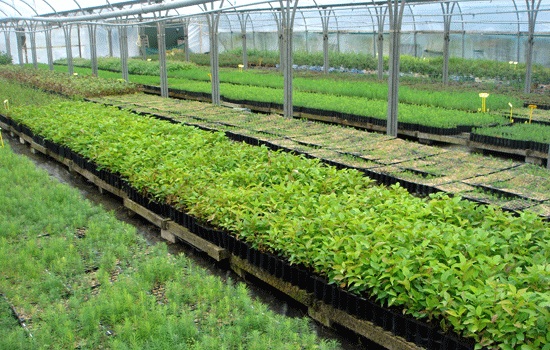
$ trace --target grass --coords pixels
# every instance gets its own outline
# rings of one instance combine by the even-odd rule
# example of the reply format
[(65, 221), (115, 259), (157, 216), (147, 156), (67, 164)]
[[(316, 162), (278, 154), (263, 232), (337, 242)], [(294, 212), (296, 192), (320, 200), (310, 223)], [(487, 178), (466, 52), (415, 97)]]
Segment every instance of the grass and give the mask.
[[(318, 340), (306, 319), (292, 319), (271, 313), (265, 305), (251, 299), (244, 284), (231, 282), (227, 283), (196, 266), (184, 256), (169, 255), (164, 244), (149, 246), (130, 226), (120, 222), (110, 213), (82, 198), (78, 191), (56, 182), (44, 172), (37, 170), (31, 162), (14, 154), (8, 146), (0, 149), (0, 229), (0, 291), (6, 298), (0, 298), (0, 349), (50, 348), (55, 349), (79, 348), (140, 349), (334, 349), (338, 344)], [(11, 313), (11, 305), (24, 320), (32, 337), (20, 326)]]
[[(505, 220), (507, 229), (494, 228), (493, 221), (502, 222), (501, 214), (492, 209), (462, 211), (455, 200), (442, 207), (443, 202), (434, 199), (425, 210), (402, 191), (401, 204), (380, 190), (355, 186), (352, 172), (326, 173), (327, 169), (276, 154), (259, 153), (257, 149), (227, 144), (220, 135), (210, 135), (144, 118), (138, 118), (110, 109), (93, 108), (82, 103), (64, 103), (55, 110), (45, 106), (40, 110), (36, 109), (27, 115), (21, 111), (18, 117), (38, 132), (67, 144), (88, 156), (93, 155), (100, 163), (133, 179), (150, 193), (164, 195), (168, 199), (174, 193), (183, 201), (200, 198), (192, 209), (200, 217), (212, 220), (256, 243), (268, 246), (304, 263), (315, 262), (316, 271), (334, 276), (334, 281), (342, 281), (343, 265), (333, 265), (351, 256), (353, 260), (369, 262), (376, 256), (385, 256), (388, 260), (373, 262), (387, 264), (390, 258), (395, 260), (396, 251), (390, 251), (385, 247), (401, 247), (409, 238), (393, 237), (409, 233), (425, 243), (427, 232), (433, 240), (440, 240), (444, 231), (445, 244), (436, 244), (426, 253), (421, 245), (416, 245), (419, 254), (434, 254), (439, 262), (429, 271), (419, 270), (424, 276), (421, 283), (415, 276), (414, 293), (408, 293), (400, 285), (381, 288), (381, 283), (390, 283), (383, 275), (374, 280), (372, 275), (389, 271), (383, 268), (366, 271), (369, 266), (362, 266), (359, 273), (354, 269), (344, 273), (355, 280), (345, 284), (355, 291), (365, 290), (367, 282), (381, 301), (385, 297), (392, 306), (397, 292), (401, 299), (417, 295), (422, 286), (432, 295), (438, 295), (430, 286), (435, 284), (446, 291), (451, 283), (457, 296), (465, 283), (462, 272), (451, 281), (446, 277), (464, 258), (448, 250), (463, 246), (454, 236), (464, 237), (469, 256), (473, 257), (478, 250), (472, 246), (472, 233), (478, 233), (475, 244), (485, 250), (501, 244), (486, 241), (485, 235), (500, 240), (513, 231), (508, 230), (512, 217)], [(541, 313), (536, 326), (521, 323), (523, 328), (517, 332), (512, 326), (517, 320), (507, 318), (509, 314), (524, 323), (524, 313), (495, 310), (499, 315), (499, 330), (492, 325), (493, 311), (488, 311), (481, 319), (478, 311), (495, 306), (495, 290), (504, 293), (498, 299), (505, 298), (507, 282), (478, 286), (488, 278), (478, 278), (477, 272), (468, 276), (473, 289), (483, 289), (473, 304), (466, 304), (470, 317), (476, 328), (470, 328), (464, 321), (463, 310), (446, 312), (455, 329), (467, 328), (474, 333), (480, 344), (512, 332), (520, 335), (508, 335), (504, 343), (515, 345), (516, 340), (544, 329), (547, 311), (540, 306), (542, 302), (528, 301), (534, 313)], [(417, 299), (415, 317), (425, 318), (425, 310), (433, 310), (440, 301), (422, 296)], [(503, 271), (499, 256), (473, 261), (488, 261), (489, 266), (479, 263), (482, 271)], [(408, 259), (410, 247), (403, 247), (395, 265), (418, 263), (423, 259)], [(511, 235), (518, 238), (530, 235), (531, 223), (522, 223), (518, 220), (520, 234)], [(357, 245), (344, 243), (351, 231), (354, 243), (361, 242), (368, 248), (355, 251)], [(394, 244), (370, 244), (379, 238), (385, 243), (390, 238), (395, 240)], [(543, 339), (537, 334), (532, 347), (542, 344)], [(111, 273), (122, 271), (124, 266), (116, 263)], [(499, 332), (495, 337), (485, 338), (483, 333)], [(478, 324), (492, 330), (478, 333)], [(165, 184), (173, 184), (175, 179), (179, 187), (174, 186), (165, 191)], [(502, 281), (515, 279), (505, 271)], [(537, 282), (535, 286), (537, 293), (546, 286)], [(443, 222), (432, 223), (431, 217), (441, 217)], [(112, 324), (107, 321), (100, 323), (110, 331)], [(154, 283), (151, 291), (167, 287)], [(528, 259), (531, 255), (521, 253), (517, 258)], [(383, 250), (371, 253), (369, 248), (374, 246)], [(435, 267), (442, 279), (433, 278)], [(418, 213), (427, 215), (417, 223)], [(388, 222), (377, 225), (378, 221), (388, 217)], [(393, 207), (386, 210), (377, 201)], [(529, 242), (530, 247), (539, 247), (538, 242)], [(330, 254), (324, 254), (324, 246), (330, 247)], [(472, 223), (472, 230), (464, 228), (464, 224)], [(521, 218), (534, 223), (528, 214)], [(415, 221), (414, 225), (405, 224), (403, 220)], [(510, 305), (519, 305), (514, 296)], [(288, 187), (279, 186), (281, 178)], [(486, 222), (476, 219), (483, 214)], [(349, 183), (349, 190), (340, 190)], [(95, 136), (86, 134), (96, 131)]]
[(477, 128), (473, 131), (478, 134), (498, 137), (508, 139), (516, 140), (533, 141), (541, 143), (550, 143), (550, 125), (523, 123), (515, 123), (511, 125)]

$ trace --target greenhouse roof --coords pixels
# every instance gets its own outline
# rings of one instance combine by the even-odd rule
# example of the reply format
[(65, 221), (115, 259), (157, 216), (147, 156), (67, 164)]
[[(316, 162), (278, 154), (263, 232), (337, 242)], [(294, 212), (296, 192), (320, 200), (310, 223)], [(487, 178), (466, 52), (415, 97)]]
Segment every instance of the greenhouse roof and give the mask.
[[(188, 17), (195, 17), (209, 11), (219, 11), (226, 12), (227, 16), (245, 13), (250, 14), (252, 21), (258, 22), (262, 21), (272, 22), (270, 12), (286, 5), (288, 0), (227, 0), (223, 1), (185, 0), (126, 0), (122, 1), (110, 0), (0, 0), (0, 20), (6, 27), (27, 26), (31, 23), (73, 23), (97, 22), (104, 23), (111, 22), (115, 19), (131, 23)], [(404, 12), (403, 30), (428, 31), (441, 31), (444, 16), (441, 8), (448, 5), (452, 15), (452, 31), (497, 32), (515, 33), (528, 31), (528, 13), (539, 4), (535, 33), (540, 34), (550, 34), (550, 1), (536, 0), (406, 0), (407, 5)], [(346, 30), (353, 31), (360, 23), (364, 26), (373, 26), (376, 22), (376, 12), (387, 6), (388, 0), (298, 0), (296, 26), (314, 30), (320, 26), (320, 12), (328, 11), (338, 24), (338, 30)], [(275, 25), (275, 23), (266, 23), (266, 25)], [(268, 13), (267, 17), (261, 13)]]

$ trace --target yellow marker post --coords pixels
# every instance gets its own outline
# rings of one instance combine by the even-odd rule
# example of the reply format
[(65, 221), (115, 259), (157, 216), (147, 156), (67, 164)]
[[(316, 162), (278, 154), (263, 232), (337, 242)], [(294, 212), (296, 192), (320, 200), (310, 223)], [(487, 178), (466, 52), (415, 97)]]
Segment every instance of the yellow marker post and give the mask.
[(260, 57), (258, 61), (258, 65), (261, 66), (262, 66), (262, 64), (263, 58)]
[(209, 72), (208, 74), (209, 78), (212, 83), (212, 76)]
[(239, 64), (238, 67), (239, 71), (242, 72), (244, 67), (244, 65), (243, 64)]
[(479, 93), (479, 97), (482, 99), (482, 103), (481, 112), (485, 113), (486, 112), (487, 112), (486, 104), (486, 100), (489, 95), (489, 93)]
[(510, 123), (513, 123), (514, 122), (513, 117), (513, 105), (509, 102), (508, 104), (510, 108)]
[(2, 147), (3, 148), (4, 148), (4, 144), (2, 136), (2, 130), (0, 127), (0, 143)]
[(531, 104), (529, 105), (528, 106), (529, 110), (530, 108), (529, 123), (530, 125), (532, 121), (533, 110), (537, 108), (537, 105)]

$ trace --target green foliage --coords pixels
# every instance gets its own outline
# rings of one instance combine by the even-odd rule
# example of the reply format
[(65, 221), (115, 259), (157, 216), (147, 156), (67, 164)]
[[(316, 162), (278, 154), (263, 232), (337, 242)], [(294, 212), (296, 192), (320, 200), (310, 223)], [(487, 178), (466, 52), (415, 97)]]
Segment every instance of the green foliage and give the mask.
[[(473, 59), (467, 59), (452, 57), (449, 64), (449, 74), (465, 77), (489, 78), (516, 81), (523, 79), (525, 75), (525, 64), (519, 64), (513, 67), (507, 62)], [(403, 55), (401, 59), (401, 71), (423, 75), (436, 79), (442, 78), (443, 57), (428, 58)], [(329, 52), (329, 60), (331, 67), (342, 67), (350, 69), (354, 68), (362, 70), (377, 70), (377, 58), (369, 54)], [(257, 66), (261, 58), (264, 66), (274, 66), (279, 63), (279, 54), (275, 51), (268, 51), (248, 50), (248, 59), (251, 65)], [(321, 52), (310, 53), (298, 51), (294, 53), (294, 64), (301, 65), (310, 65), (323, 66), (323, 56)], [(238, 49), (220, 53), (220, 66), (227, 67), (234, 67), (242, 62), (242, 51)], [(547, 85), (550, 81), (550, 69), (539, 65), (533, 65), (533, 82)], [(201, 54), (191, 54), (190, 59), (199, 65), (210, 65), (209, 55)], [(388, 70), (388, 58), (384, 56), (384, 70)]]
[(510, 125), (495, 127), (477, 128), (473, 131), (477, 134), (500, 137), (508, 139), (517, 140), (533, 141), (543, 143), (550, 143), (550, 126), (542, 124), (516, 123)]
[(13, 61), (12, 56), (8, 53), (4, 52), (0, 52), (0, 65), (9, 65), (13, 63)]
[[(415, 317), (425, 319), (475, 339), (479, 346), (542, 348), (548, 344), (547, 334), (550, 321), (550, 297), (547, 293), (550, 281), (550, 227), (534, 214), (523, 213), (518, 217), (491, 206), (479, 206), (467, 201), (442, 195), (420, 198), (412, 196), (398, 186), (388, 188), (377, 186), (357, 172), (322, 166), (317, 161), (269, 151), (265, 148), (232, 143), (219, 133), (209, 133), (148, 118), (140, 118), (116, 109), (81, 103), (66, 102), (40, 108), (14, 109), (9, 114), (48, 138), (66, 145), (123, 176), (144, 193), (188, 211), (202, 220), (231, 231), (257, 248), (281, 254), (293, 263), (301, 263), (351, 291), (373, 296), (386, 305), (397, 305)], [(160, 272), (159, 279), (166, 280), (166, 272)], [(147, 279), (151, 284), (153, 273), (147, 273)]]
[(88, 75), (76, 75), (70, 76), (65, 73), (57, 72), (52, 72), (40, 69), (24, 68), (17, 66), (4, 66), (0, 68), (0, 77), (38, 88), (43, 90), (57, 93), (62, 95), (74, 97), (88, 97), (130, 93), (137, 91), (137, 87), (121, 79), (117, 80), (99, 78)]
[[(160, 74), (159, 61), (148, 61), (140, 59), (130, 59), (128, 62), (128, 70), (129, 74), (144, 75), (152, 75), (159, 76)], [(116, 72), (121, 72), (122, 68), (121, 59), (114, 57), (103, 57), (98, 59), (98, 68), (104, 70)], [(194, 63), (181, 61), (169, 61), (167, 63), (167, 71), (172, 72), (183, 71), (192, 69), (196, 66)], [(91, 60), (79, 58), (74, 58), (73, 63), (75, 66), (91, 68)], [(67, 59), (61, 59), (54, 62), (57, 64), (67, 65)]]
[[(294, 89), (300, 92), (319, 93), (325, 95), (360, 97), (370, 100), (387, 101), (387, 83), (369, 81), (353, 79), (340, 79), (336, 80), (329, 78), (295, 77), (293, 83)], [(478, 91), (440, 91), (436, 89), (418, 89), (406, 86), (400, 86), (400, 103), (466, 111), (477, 111), (481, 105)], [(259, 70), (251, 70), (240, 72), (233, 69), (225, 69), (220, 72), (220, 82), (238, 85), (245, 85), (239, 90), (246, 90), (255, 87), (261, 88), (266, 87), (282, 90), (284, 82), (281, 74)], [(208, 68), (191, 68), (181, 69), (169, 63), (168, 70), (171, 84), (184, 84), (186, 80), (210, 81)], [(158, 63), (139, 60), (130, 60), (129, 69), (130, 74), (158, 76)], [(522, 101), (515, 97), (500, 94), (492, 93), (487, 101), (487, 107), (491, 110), (506, 110), (510, 101), (514, 105), (521, 105)], [(98, 60), (100, 68), (111, 71), (120, 71), (120, 60), (112, 59), (102, 59), (110, 64), (102, 64), (102, 60)], [(146, 84), (152, 77), (132, 77), (132, 81)], [(90, 60), (79, 60), (74, 63), (87, 68), (90, 64)], [(258, 95), (253, 100), (262, 100), (262, 95), (252, 91), (249, 93)], [(139, 69), (132, 69), (140, 66), (145, 66)], [(204, 92), (209, 92), (210, 89), (205, 88)], [(157, 85), (158, 78), (153, 78)], [(147, 65), (151, 70), (146, 69)]]
[(50, 93), (37, 90), (31, 90), (27, 87), (22, 86), (21, 84), (10, 79), (2, 78), (0, 76), (1, 91), (0, 100), (3, 101), (8, 100), (8, 104), (7, 107), (28, 106), (34, 105), (39, 106), (57, 101), (58, 100), (63, 99), (59, 96), (55, 96)]
[[(114, 215), (84, 200), (79, 192), (58, 183), (42, 171), (37, 171), (30, 161), (15, 155), (7, 146), (0, 149), (0, 242), (0, 289), (7, 297), (0, 299), (0, 347), (4, 349), (36, 349), (40, 348), (63, 349), (81, 348), (92, 349), (223, 349), (336, 349), (337, 343), (319, 340), (312, 332), (307, 319), (292, 319), (273, 314), (265, 305), (251, 299), (245, 285), (226, 283), (193, 264), (183, 255), (175, 256), (168, 253), (165, 245), (151, 246), (136, 234), (135, 229), (116, 220)], [(10, 303), (25, 320), (31, 337), (10, 314)]]

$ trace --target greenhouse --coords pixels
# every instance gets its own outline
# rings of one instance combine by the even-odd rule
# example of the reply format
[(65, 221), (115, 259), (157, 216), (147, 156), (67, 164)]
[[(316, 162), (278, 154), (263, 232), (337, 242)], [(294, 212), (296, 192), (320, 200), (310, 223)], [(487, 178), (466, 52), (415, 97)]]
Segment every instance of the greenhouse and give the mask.
[[(216, 0), (0, 0), (0, 99), (4, 102), (0, 117), (0, 272), (0, 348), (353, 349), (550, 349), (550, 2), (541, 0)], [(258, 301), (256, 291), (276, 298), (285, 311)]]

